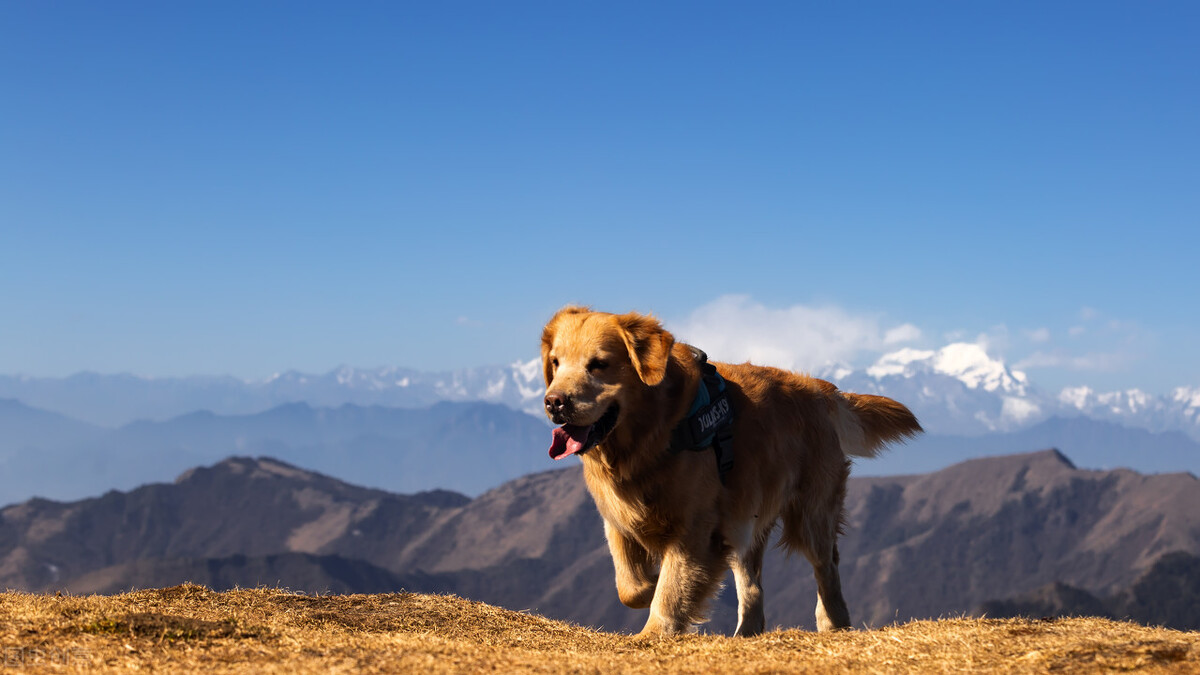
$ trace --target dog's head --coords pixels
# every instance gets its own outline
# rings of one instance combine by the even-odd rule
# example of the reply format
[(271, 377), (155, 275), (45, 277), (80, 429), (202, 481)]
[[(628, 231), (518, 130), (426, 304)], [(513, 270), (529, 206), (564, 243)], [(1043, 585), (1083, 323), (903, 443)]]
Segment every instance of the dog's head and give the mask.
[(548, 417), (560, 427), (555, 430), (550, 456), (557, 459), (585, 451), (604, 440), (620, 423), (622, 411), (630, 409), (634, 399), (644, 388), (658, 385), (665, 376), (674, 339), (653, 317), (632, 313), (620, 315), (590, 311), (586, 308), (568, 307), (559, 311), (544, 327), (541, 349), (547, 391), (544, 404)]

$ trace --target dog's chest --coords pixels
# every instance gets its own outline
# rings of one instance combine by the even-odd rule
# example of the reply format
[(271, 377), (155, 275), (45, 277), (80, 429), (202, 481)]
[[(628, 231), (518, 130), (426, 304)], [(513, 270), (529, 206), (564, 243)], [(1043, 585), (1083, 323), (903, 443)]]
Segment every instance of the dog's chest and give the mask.
[(689, 520), (686, 513), (691, 509), (678, 496), (658, 485), (624, 485), (585, 472), (589, 488), (601, 517), (612, 526), (651, 549), (658, 549), (677, 535), (680, 527)]
[(606, 500), (597, 499), (597, 506), (603, 518), (619, 530), (651, 549), (658, 549), (666, 542), (674, 538), (678, 519), (654, 501), (637, 503), (618, 498), (614, 498), (610, 495)]

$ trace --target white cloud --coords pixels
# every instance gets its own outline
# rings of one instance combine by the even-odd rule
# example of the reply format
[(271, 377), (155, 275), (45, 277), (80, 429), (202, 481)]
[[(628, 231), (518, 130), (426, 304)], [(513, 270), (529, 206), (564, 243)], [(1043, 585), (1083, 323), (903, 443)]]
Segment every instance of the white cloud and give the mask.
[(1064, 366), (1069, 359), (1065, 354), (1040, 351), (1036, 351), (1018, 361), (1013, 367), (1026, 369), (1031, 368), (1051, 368)]
[(1003, 359), (1003, 357), (1009, 350), (1011, 342), (1011, 338), (1009, 329), (1005, 324), (1000, 324), (990, 328), (986, 331), (977, 335), (974, 343), (983, 349), (988, 354)]
[(667, 325), (679, 338), (704, 350), (715, 359), (726, 361), (745, 361), (797, 370), (813, 370), (856, 361), (865, 353), (876, 354), (889, 346), (918, 339), (922, 332), (910, 323), (884, 327), (879, 316), (867, 314), (854, 314), (837, 307), (813, 307), (798, 305), (782, 308), (770, 308), (743, 295), (726, 295), (696, 309), (686, 319)]
[(921, 329), (910, 323), (906, 323), (887, 330), (884, 334), (883, 342), (887, 345), (893, 345), (913, 342), (920, 339), (922, 335)]
[[(1023, 370), (1035, 371), (1033, 381), (1048, 373), (1113, 373), (1126, 371), (1144, 356), (1146, 339), (1135, 322), (1114, 322), (1093, 308), (1079, 311), (1087, 318), (1074, 329), (1054, 329), (1042, 326), (1017, 331), (1000, 322), (982, 330), (957, 330), (930, 336), (914, 323), (887, 319), (883, 313), (855, 312), (834, 305), (817, 306), (799, 304), (772, 308), (746, 295), (724, 295), (694, 310), (686, 317), (665, 321), (678, 339), (704, 349), (713, 359), (728, 362), (744, 361), (831, 376), (834, 371), (867, 370), (871, 375), (903, 369), (905, 360), (927, 355), (955, 342), (973, 345), (990, 359), (1007, 364), (1008, 372), (1022, 385), (1030, 384)], [(1037, 413), (1011, 404), (1005, 414), (1012, 420)], [(1060, 333), (1075, 338), (1062, 346), (1055, 338)]]
[(1057, 368), (1079, 371), (1104, 372), (1116, 372), (1127, 366), (1134, 357), (1128, 354), (1116, 353), (1090, 353), (1078, 355), (1074, 355), (1059, 351), (1051, 352), (1037, 351), (1025, 357), (1012, 366), (1020, 369)]
[(1037, 343), (1043, 343), (1048, 342), (1051, 338), (1050, 332), (1046, 327), (1042, 327), (1035, 329), (1026, 331), (1026, 335), (1030, 341)]
[(1003, 399), (1001, 415), (1018, 423), (1024, 422), (1041, 414), (1041, 409), (1037, 404), (1027, 399), (1015, 397), (1006, 397)]

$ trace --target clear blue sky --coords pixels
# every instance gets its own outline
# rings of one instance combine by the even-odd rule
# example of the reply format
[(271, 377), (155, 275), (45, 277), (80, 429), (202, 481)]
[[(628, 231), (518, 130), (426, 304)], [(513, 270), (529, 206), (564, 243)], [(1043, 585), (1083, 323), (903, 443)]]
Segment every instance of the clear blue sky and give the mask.
[(1189, 2), (841, 2), (719, 3), (695, 2), (8, 2), (0, 15), (0, 373), (62, 375), (81, 370), (162, 375), (223, 373), (255, 378), (281, 370), (324, 371), (342, 363), (439, 369), (508, 362), (534, 355), (541, 323), (564, 302), (653, 311), (676, 324), (728, 293), (770, 310), (821, 308), (919, 332), (911, 346), (930, 347), (987, 334), (991, 350), (1048, 386), (1140, 387), (1159, 394), (1176, 385), (1200, 385), (1197, 261), (1200, 245), (1200, 3)]

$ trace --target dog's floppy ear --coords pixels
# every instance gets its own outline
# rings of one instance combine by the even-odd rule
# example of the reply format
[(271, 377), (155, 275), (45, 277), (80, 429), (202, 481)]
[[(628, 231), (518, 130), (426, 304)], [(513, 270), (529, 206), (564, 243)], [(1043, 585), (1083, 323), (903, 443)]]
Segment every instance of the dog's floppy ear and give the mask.
[(651, 386), (659, 384), (665, 376), (670, 354), (675, 341), (674, 336), (663, 328), (657, 319), (635, 313), (629, 313), (616, 317), (633, 366), (644, 383)]
[(547, 323), (543, 330), (541, 344), (541, 355), (543, 363), (544, 378), (547, 386), (551, 384), (554, 375), (549, 355), (553, 345), (554, 338), (559, 320), (566, 315), (590, 312), (589, 307), (567, 306), (558, 311)]

